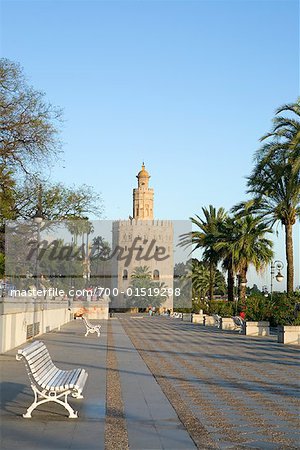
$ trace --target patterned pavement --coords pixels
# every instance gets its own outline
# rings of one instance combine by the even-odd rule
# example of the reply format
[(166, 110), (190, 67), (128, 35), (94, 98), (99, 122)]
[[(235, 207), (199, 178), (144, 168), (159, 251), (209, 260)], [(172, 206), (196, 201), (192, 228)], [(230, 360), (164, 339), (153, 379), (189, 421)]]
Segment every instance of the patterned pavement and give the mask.
[(124, 315), (119, 315), (120, 322), (133, 343), (173, 406), (198, 448), (240, 449), (244, 448), (261, 449), (299, 449), (299, 349), (277, 343), (275, 337), (257, 338), (242, 336), (234, 332), (225, 332), (168, 318), (156, 317), (147, 317), (137, 320)]
[(24, 364), (15, 360), (16, 348), (0, 356), (0, 449), (45, 450), (161, 450), (224, 449), (299, 449), (299, 348), (277, 344), (275, 337), (255, 338), (167, 318), (120, 314), (112, 319), (102, 322), (101, 337), (91, 335), (84, 337), (85, 330), (82, 321), (73, 321), (54, 331), (37, 337), (46, 343), (55, 364), (64, 369), (83, 367), (89, 372), (88, 380), (84, 392), (84, 399), (69, 401), (79, 412), (79, 419), (69, 419), (64, 409), (53, 403), (46, 403), (34, 411), (32, 419), (23, 419), (22, 414), (33, 400)]

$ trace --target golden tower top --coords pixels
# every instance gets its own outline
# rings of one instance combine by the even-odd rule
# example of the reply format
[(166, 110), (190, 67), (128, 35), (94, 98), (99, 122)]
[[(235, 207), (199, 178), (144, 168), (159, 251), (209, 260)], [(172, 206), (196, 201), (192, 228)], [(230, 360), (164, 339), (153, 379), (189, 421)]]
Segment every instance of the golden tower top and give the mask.
[(133, 189), (133, 219), (153, 220), (153, 198), (154, 194), (153, 189), (148, 187), (150, 176), (145, 167), (144, 161), (142, 167), (140, 171), (137, 176), (138, 180), (138, 188)]

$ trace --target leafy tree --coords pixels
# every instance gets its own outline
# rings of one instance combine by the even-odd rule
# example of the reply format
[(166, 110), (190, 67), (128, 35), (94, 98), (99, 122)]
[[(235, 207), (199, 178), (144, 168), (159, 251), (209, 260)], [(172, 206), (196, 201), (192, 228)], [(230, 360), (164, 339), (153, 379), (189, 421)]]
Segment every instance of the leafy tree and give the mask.
[(34, 89), (26, 80), (22, 69), (20, 65), (5, 58), (0, 58), (0, 65), (0, 164), (10, 169), (26, 175), (32, 174), (34, 172), (40, 172), (42, 164), (48, 166), (58, 154), (59, 148), (58, 132), (61, 121), (61, 110), (48, 103), (45, 98), (45, 94)]
[[(40, 212), (45, 220), (58, 220), (83, 218), (90, 214), (100, 217), (103, 209), (100, 195), (96, 194), (91, 187), (85, 185), (78, 187), (67, 187), (61, 183), (42, 183), (42, 189), (40, 189), (41, 183), (40, 174), (56, 160), (60, 153), (59, 130), (61, 122), (61, 111), (46, 101), (45, 94), (34, 89), (26, 80), (22, 68), (18, 64), (4, 58), (0, 60), (0, 253), (2, 260), (4, 256), (4, 224), (7, 219), (32, 219), (36, 212), (39, 196), (41, 208)], [(3, 263), (0, 272), (1, 277), (3, 274)]]
[[(42, 217), (46, 220), (85, 219), (88, 214), (92, 214), (100, 217), (103, 210), (101, 196), (95, 193), (92, 188), (86, 185), (71, 188), (59, 183), (52, 184), (48, 183), (43, 183), (41, 190), (41, 211)], [(35, 178), (30, 181), (28, 181), (18, 188), (16, 192), (15, 209), (15, 218), (29, 219), (33, 217), (36, 213), (40, 184)]]

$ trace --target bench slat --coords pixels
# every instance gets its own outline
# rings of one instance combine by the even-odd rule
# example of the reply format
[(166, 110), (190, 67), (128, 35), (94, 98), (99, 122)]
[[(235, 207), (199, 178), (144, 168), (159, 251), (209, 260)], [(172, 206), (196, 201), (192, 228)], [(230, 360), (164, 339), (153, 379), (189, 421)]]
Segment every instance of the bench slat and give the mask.
[(27, 356), (26, 358), (28, 362), (29, 363), (33, 365), (37, 364), (40, 359), (42, 358), (46, 358), (48, 356), (50, 359), (50, 356), (47, 349), (46, 348), (44, 349), (40, 349), (39, 353), (38, 353), (34, 355)]
[(74, 369), (70, 371), (60, 371), (60, 372), (57, 377), (49, 382), (49, 389), (52, 390), (64, 390), (72, 388), (69, 383), (71, 382), (69, 381), (73, 379), (77, 379), (79, 374), (82, 369)]
[(73, 387), (72, 382), (73, 379), (76, 380), (76, 378), (78, 375), (81, 369), (74, 369), (74, 371), (70, 371), (67, 378), (64, 380), (65, 384), (64, 383), (65, 388), (69, 389)]
[(69, 376), (69, 371), (67, 371), (61, 370), (57, 375), (57, 376), (55, 379), (51, 380), (51, 383), (49, 383), (49, 389), (52, 390), (56, 390), (60, 388), (63, 390), (63, 388), (65, 385), (66, 380)]
[(38, 381), (42, 380), (48, 373), (49, 375), (51, 371), (53, 372), (56, 368), (51, 360), (48, 364), (46, 364), (44, 368), (40, 368), (42, 369), (38, 372), (34, 374), (33, 373), (34, 378)]
[(47, 356), (47, 349), (39, 349), (39, 351), (34, 354), (32, 354), (28, 356), (26, 356), (27, 362), (33, 365), (39, 360), (39, 359), (44, 358)]
[(43, 388), (47, 389), (47, 386), (50, 381), (55, 375), (59, 370), (59, 369), (54, 366), (50, 371), (49, 373), (44, 375), (44, 376), (39, 382), (39, 383)]
[(42, 357), (33, 364), (30, 361), (29, 364), (31, 368), (32, 372), (33, 373), (39, 374), (38, 373), (42, 367), (44, 367), (50, 363), (54, 364), (53, 363), (50, 357), (45, 356), (43, 357)]
[[(58, 369), (53, 375), (53, 377), (47, 381), (46, 386), (47, 389), (49, 390), (55, 386), (58, 385), (58, 386), (60, 385), (59, 380), (62, 380), (64, 376), (64, 371), (62, 371)], [(55, 388), (54, 390), (56, 390)]]
[(77, 369), (72, 376), (68, 383), (69, 388), (73, 388), (75, 387), (79, 377), (82, 369)]
[(77, 388), (80, 393), (82, 391), (87, 378), (87, 372), (83, 369), (82, 369), (77, 381), (76, 381), (75, 385)]
[(39, 341), (36, 341), (34, 342), (24, 349), (22, 349), (18, 350), (18, 354), (23, 356), (27, 358), (33, 357), (34, 355), (39, 353), (44, 346), (44, 344), (43, 343)]

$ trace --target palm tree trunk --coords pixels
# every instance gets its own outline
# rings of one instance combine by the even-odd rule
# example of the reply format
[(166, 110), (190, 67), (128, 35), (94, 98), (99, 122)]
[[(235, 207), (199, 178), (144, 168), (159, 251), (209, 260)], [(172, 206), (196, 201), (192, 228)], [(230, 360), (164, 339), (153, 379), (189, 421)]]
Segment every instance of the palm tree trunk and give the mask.
[(293, 253), (293, 245), (292, 228), (292, 224), (288, 223), (289, 224), (285, 224), (286, 253), (287, 269), (287, 294), (289, 295), (293, 293), (294, 272)]
[(239, 277), (239, 287), (238, 285), (239, 293), (239, 298), (240, 302), (243, 307), (245, 306), (246, 298), (246, 284), (244, 285), (242, 285), (243, 282), (244, 284), (246, 280), (247, 270), (247, 266), (245, 266), (241, 269), (238, 279)]
[(229, 266), (227, 275), (228, 293), (228, 301), (234, 301), (234, 273), (232, 267), (230, 267)]
[(209, 268), (210, 272), (209, 289), (209, 299), (212, 300), (213, 300), (214, 296), (214, 292), (215, 276), (215, 264), (212, 262), (210, 262)]

